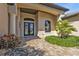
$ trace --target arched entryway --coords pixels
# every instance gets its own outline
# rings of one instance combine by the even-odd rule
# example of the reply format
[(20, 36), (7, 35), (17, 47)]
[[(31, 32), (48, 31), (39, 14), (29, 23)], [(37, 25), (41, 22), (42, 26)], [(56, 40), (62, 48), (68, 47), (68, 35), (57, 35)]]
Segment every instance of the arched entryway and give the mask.
[(34, 20), (30, 18), (24, 18), (24, 36), (30, 36), (34, 35)]

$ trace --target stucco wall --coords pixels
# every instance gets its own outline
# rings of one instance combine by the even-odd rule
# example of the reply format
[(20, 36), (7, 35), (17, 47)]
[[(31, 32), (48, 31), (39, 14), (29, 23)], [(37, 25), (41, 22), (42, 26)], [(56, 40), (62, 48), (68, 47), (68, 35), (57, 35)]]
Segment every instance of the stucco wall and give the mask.
[(8, 14), (7, 5), (3, 3), (0, 3), (0, 35), (1, 33), (4, 34), (8, 33)]
[[(42, 36), (55, 35), (56, 35), (55, 27), (56, 21), (56, 19), (57, 21), (56, 16), (51, 15), (47, 13), (42, 12), (38, 12), (38, 36), (42, 37)], [(45, 20), (49, 20), (51, 23), (51, 32), (45, 32)]]
[(21, 12), (21, 16), (23, 19), (26, 18), (31, 18), (35, 20), (35, 15), (27, 13), (25, 13)]

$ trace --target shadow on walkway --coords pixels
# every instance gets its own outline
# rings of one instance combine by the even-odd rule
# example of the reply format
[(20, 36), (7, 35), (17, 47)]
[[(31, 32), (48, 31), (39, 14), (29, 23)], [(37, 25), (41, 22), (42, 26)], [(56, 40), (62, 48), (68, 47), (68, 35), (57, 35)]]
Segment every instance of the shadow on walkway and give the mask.
[(33, 47), (28, 46), (26, 47), (20, 47), (12, 49), (9, 49), (5, 54), (4, 52), (4, 56), (43, 56), (45, 52), (46, 51), (39, 50), (41, 49), (36, 49)]

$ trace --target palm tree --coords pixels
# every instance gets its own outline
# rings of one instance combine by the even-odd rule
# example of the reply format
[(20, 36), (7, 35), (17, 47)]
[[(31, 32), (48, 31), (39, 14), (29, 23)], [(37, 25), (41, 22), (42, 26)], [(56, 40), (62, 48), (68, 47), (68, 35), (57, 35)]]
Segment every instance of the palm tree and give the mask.
[(57, 20), (56, 30), (58, 34), (58, 36), (62, 38), (70, 36), (68, 35), (70, 34), (74, 31), (76, 31), (76, 30), (72, 25), (71, 26), (67, 20), (59, 20), (58, 22)]

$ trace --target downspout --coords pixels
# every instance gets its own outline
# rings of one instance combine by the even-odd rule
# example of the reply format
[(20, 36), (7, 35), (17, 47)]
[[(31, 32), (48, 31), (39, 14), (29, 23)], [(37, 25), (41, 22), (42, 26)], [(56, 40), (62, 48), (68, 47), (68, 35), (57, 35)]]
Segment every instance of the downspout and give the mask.
[(10, 14), (8, 12), (8, 34), (10, 34)]
[(7, 13), (8, 17), (8, 34), (10, 34), (10, 14), (8, 10), (9, 10), (9, 7), (7, 3), (7, 9), (8, 15)]

